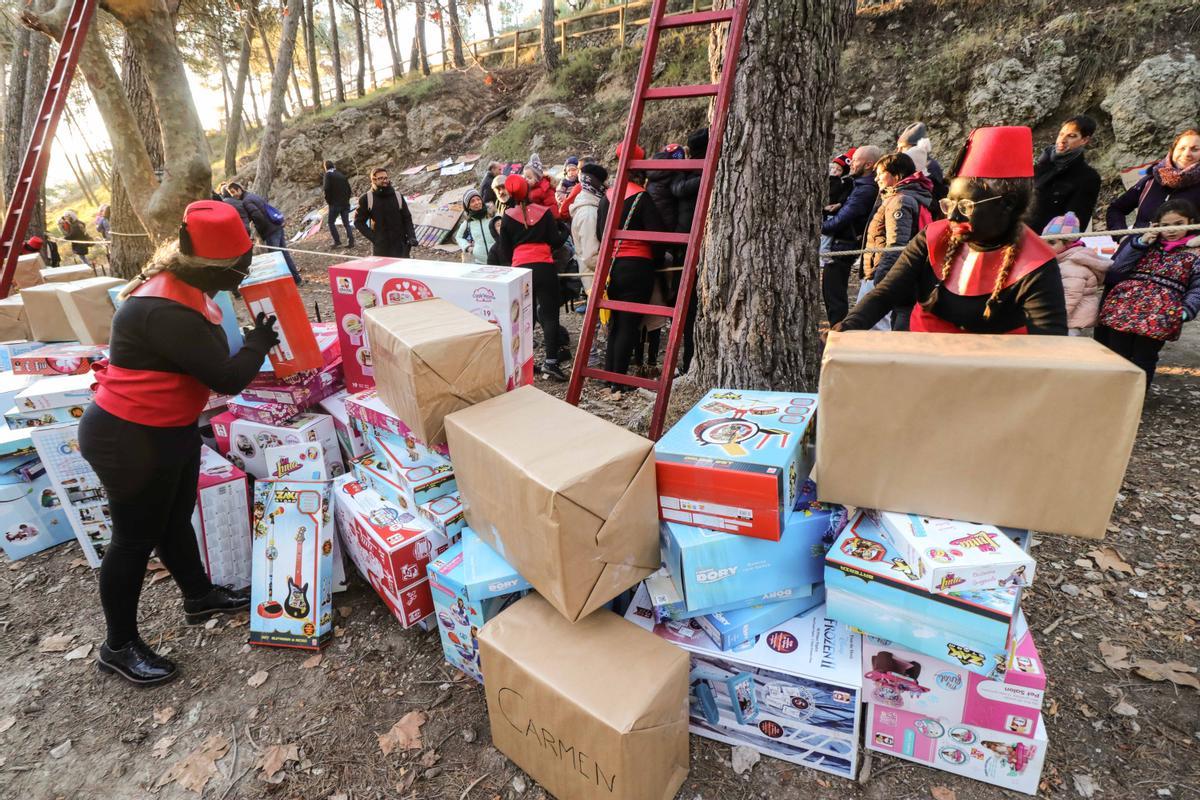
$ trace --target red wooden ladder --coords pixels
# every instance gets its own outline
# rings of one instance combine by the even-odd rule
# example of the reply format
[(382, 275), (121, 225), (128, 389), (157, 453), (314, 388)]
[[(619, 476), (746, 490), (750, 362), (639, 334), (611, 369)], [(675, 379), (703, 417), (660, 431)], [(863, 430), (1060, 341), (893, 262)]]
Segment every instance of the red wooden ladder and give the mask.
[[(736, 0), (729, 9), (665, 15), (667, 0), (654, 0), (615, 179), (614, 201), (610, 205), (596, 271), (566, 398), (571, 404), (578, 404), (586, 377), (653, 391), (657, 393), (648, 436), (655, 441), (661, 436), (680, 344), (693, 290), (718, 158), (720, 152), (749, 0)], [(600, 309), (670, 317), (672, 323), (660, 378), (650, 379), (588, 367), (589, 354), (594, 344)], [(690, 234), (620, 230), (624, 191), (631, 170), (702, 171)], [(608, 300), (604, 296), (616, 241), (636, 241), (670, 245), (687, 245), (675, 307)], [(649, 160), (632, 158), (647, 100), (715, 97), (705, 159)], [(715, 84), (650, 87), (661, 31), (730, 22), (720, 80)]]
[(4, 255), (0, 275), (0, 298), (9, 296), (18, 258), (22, 253), (25, 237), (49, 160), (51, 142), (66, 102), (79, 58), (95, 10), (96, 0), (75, 0), (65, 23), (59, 51), (51, 72), (28, 147), (11, 197), (0, 237), (0, 251)]

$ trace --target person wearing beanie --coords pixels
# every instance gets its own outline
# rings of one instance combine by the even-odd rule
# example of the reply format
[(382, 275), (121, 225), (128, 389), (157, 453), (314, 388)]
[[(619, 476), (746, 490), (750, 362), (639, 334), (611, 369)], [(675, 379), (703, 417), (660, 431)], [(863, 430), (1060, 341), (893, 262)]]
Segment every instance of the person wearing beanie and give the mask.
[(212, 393), (231, 395), (240, 393), (258, 373), (268, 352), (279, 343), (274, 317), (259, 313), (241, 348), (232, 358), (222, 324), (222, 313), (210, 295), (236, 289), (248, 273), (254, 247), (236, 211), (226, 203), (204, 200), (187, 206), (177, 241), (163, 247), (119, 296), (123, 300), (113, 319), (108, 359), (96, 369), (97, 390), (79, 425), (79, 448), (105, 489), (112, 522), (112, 538), (104, 552), (99, 574), (99, 591), (108, 633), (98, 652), (98, 668), (142, 687), (162, 683), (178, 676), (176, 664), (155, 652), (139, 635), (137, 620), (139, 598), (150, 554), (154, 550), (181, 590), (186, 621), (196, 625), (219, 613), (248, 609), (249, 595), (211, 584), (201, 559), (191, 521), (196, 500), (202, 441), (197, 423)]
[(489, 251), (495, 243), (495, 237), (490, 226), (487, 211), (481, 195), (476, 189), (472, 188), (465, 193), (463, 198), (464, 218), (453, 236), (462, 251), (464, 262), (480, 264), (487, 264)]
[(383, 168), (376, 168), (371, 173), (371, 187), (359, 200), (355, 216), (354, 226), (362, 236), (372, 243), (372, 256), (409, 258), (412, 249), (418, 242), (411, 212), (405, 198), (393, 188), (388, 171)]
[(579, 159), (575, 156), (569, 156), (564, 163), (563, 176), (555, 191), (555, 207), (559, 208), (579, 183)]
[(528, 191), (527, 202), (549, 208), (553, 214), (557, 215), (558, 204), (555, 200), (555, 190), (550, 179), (545, 173), (540, 157), (537, 153), (533, 153), (523, 170), (523, 174), (528, 184)]
[(489, 263), (524, 267), (532, 271), (533, 290), (536, 316), (542, 328), (545, 354), (541, 370), (543, 377), (562, 382), (567, 379), (560, 366), (560, 345), (567, 340), (559, 322), (559, 307), (562, 302), (557, 270), (552, 251), (566, 243), (567, 237), (550, 207), (530, 202), (530, 185), (522, 175), (511, 175), (506, 178), (505, 187), (512, 205), (502, 215), (497, 242)]
[(831, 159), (828, 171), (828, 188), (827, 203), (823, 209), (825, 218), (837, 211), (849, 196), (854, 184), (854, 180), (850, 173), (852, 159), (857, 148), (852, 147), (846, 153), (838, 155)]
[(919, 121), (913, 123), (900, 132), (897, 137), (897, 152), (905, 154), (912, 158), (917, 169), (929, 178), (933, 185), (933, 214), (935, 219), (941, 218), (940, 200), (946, 197), (949, 189), (942, 166), (932, 154), (932, 145), (925, 123)]
[[(1105, 277), (1113, 261), (1077, 239), (1053, 239), (1046, 242), (1056, 254), (1062, 278), (1069, 334), (1075, 336), (1082, 335), (1084, 329), (1094, 327), (1097, 323)], [(1042, 233), (1044, 237), (1082, 233), (1081, 221), (1071, 211), (1064, 215), (1053, 218), (1045, 227)]]
[(833, 329), (846, 331), (870, 329), (896, 307), (911, 306), (910, 330), (915, 332), (1066, 335), (1067, 317), (1061, 276), (1054, 251), (1021, 221), (1032, 196), (1033, 161), (1032, 132), (1028, 127), (986, 127), (972, 131), (957, 160), (948, 197), (940, 203), (947, 218), (933, 222), (911, 240), (882, 281)]
[(1095, 120), (1085, 115), (1078, 115), (1068, 120), (1061, 126), (1054, 145), (1045, 148), (1035, 163), (1034, 196), (1028, 220), (1030, 227), (1038, 231), (1045, 229), (1052, 219), (1072, 213), (1087, 230), (1095, 210), (1102, 182), (1099, 173), (1087, 163), (1085, 152), (1097, 128)]
[[(608, 173), (602, 165), (590, 162), (581, 168), (579, 191), (572, 202), (570, 215), (572, 239), (576, 249), (576, 256), (581, 272), (592, 273), (596, 268), (608, 206), (605, 195)], [(582, 278), (585, 290), (590, 294), (593, 282), (591, 274)]]

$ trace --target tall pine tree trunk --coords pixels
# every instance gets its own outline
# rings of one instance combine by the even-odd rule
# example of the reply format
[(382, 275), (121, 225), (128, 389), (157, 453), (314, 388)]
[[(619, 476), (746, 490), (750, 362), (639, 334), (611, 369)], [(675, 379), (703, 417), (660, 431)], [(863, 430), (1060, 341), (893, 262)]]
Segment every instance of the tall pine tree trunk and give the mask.
[(465, 62), (462, 31), (460, 23), (458, 5), (457, 0), (448, 0), (447, 11), (449, 18), (453, 63), (455, 67), (461, 69), (465, 67)]
[(483, 0), (483, 5), (485, 13), (485, 18), (488, 34), (490, 49), (491, 42), (495, 37), (494, 28), (491, 13), (490, 4), (490, 0)]
[(25, 102), (27, 70), (23, 68), (33, 33), (28, 28), (21, 26), (15, 30), (10, 62), (13, 66), (8, 84), (4, 115), (4, 196), (11, 199), (27, 144), (22, 141), (21, 133)]
[(430, 71), (425, 30), (426, 4), (425, 0), (415, 0), (415, 28), (419, 59), (419, 66), (422, 74), (428, 76)]
[(394, 11), (389, 0), (383, 0), (382, 8), (385, 32), (391, 58), (393, 70), (392, 77), (393, 82), (398, 81), (403, 73), (396, 36), (394, 21)]
[(306, 51), (309, 73), (310, 89), (314, 108), (318, 110), (322, 107), (320, 78), (317, 58), (316, 41), (316, 33), (313, 0), (304, 0), (304, 15), (303, 19)]
[(435, 1), (435, 12), (439, 28), (440, 40), (440, 62), (442, 71), (445, 71), (447, 64), (447, 46), (445, 24), (445, 15), (440, 2)]
[(543, 63), (547, 70), (556, 70), (559, 65), (559, 55), (558, 46), (555, 41), (555, 11), (554, 0), (542, 0), (541, 29), (541, 40), (543, 59)]
[[(257, 9), (257, 3), (251, 3), (251, 14), (255, 21), (264, 50), (269, 68), (273, 76), (276, 70), (276, 64), (262, 18)], [(297, 96), (292, 99), (293, 107), (297, 109), (301, 109), (302, 105), (297, 87)], [(284, 108), (284, 116), (288, 115), (286, 107)]]
[(248, 20), (243, 30), (236, 81), (233, 91), (231, 122), (228, 130), (224, 158), (224, 167), (226, 178), (232, 177), (237, 172), (236, 157), (241, 131), (245, 91), (250, 62), (251, 34)]
[(265, 198), (269, 198), (274, 176), (279, 143), (282, 131), (282, 115), (284, 94), (292, 65), (299, 19), (302, 12), (302, 0), (289, 0), (284, 20), (283, 33), (272, 83), (270, 103), (265, 128), (262, 136), (254, 186), (256, 192)]
[[(154, 254), (155, 247), (149, 235), (125, 235), (130, 234), (147, 234), (145, 229), (135, 213), (120, 175), (114, 170), (112, 197), (110, 208), (110, 220), (114, 233), (110, 250), (110, 268), (118, 277), (131, 278), (141, 270)], [(161, 132), (157, 114), (141, 64), (130, 43), (126, 39), (121, 58), (121, 82), (137, 122), (138, 129), (145, 142), (152, 167), (157, 170), (162, 168), (164, 161)]]
[(357, 96), (361, 98), (366, 94), (365, 80), (366, 60), (366, 48), (363, 27), (364, 22), (363, 15), (359, 4), (362, 0), (352, 0), (351, 7), (353, 12), (356, 44), (356, 72), (355, 79)]
[(335, 80), (335, 102), (340, 104), (345, 102), (345, 89), (343, 77), (343, 69), (340, 48), (337, 18), (334, 0), (328, 0), (328, 8), (330, 20), (330, 28), (331, 50)]
[[(699, 274), (698, 318), (695, 330), (697, 361), (694, 368), (698, 385), (795, 391), (815, 388), (819, 369), (817, 357), (820, 290), (818, 251), (820, 213), (827, 190), (825, 167), (832, 142), (832, 117), (840, 54), (853, 24), (854, 0), (776, 0), (751, 4), (741, 54), (726, 54), (739, 60), (721, 158), (716, 172), (706, 242)], [(780, 163), (794, 166), (788, 191), (776, 191)]]

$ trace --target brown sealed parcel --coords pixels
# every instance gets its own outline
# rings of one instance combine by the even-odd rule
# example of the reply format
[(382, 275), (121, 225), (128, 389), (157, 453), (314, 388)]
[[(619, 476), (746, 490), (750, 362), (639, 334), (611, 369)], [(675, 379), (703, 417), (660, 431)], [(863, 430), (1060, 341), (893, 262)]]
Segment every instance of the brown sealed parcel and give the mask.
[(539, 596), (532, 593), (486, 624), (478, 640), (491, 731), (495, 746), (560, 800), (671, 800), (687, 776), (689, 755), (687, 702), (689, 659), (685, 652), (612, 613), (598, 613), (572, 625)]
[(457, 481), (469, 525), (570, 621), (579, 620), (660, 567), (654, 447), (650, 441), (527, 385), (451, 415), (445, 421)]
[(505, 368), (500, 329), (443, 299), (430, 300), (371, 308), (365, 313), (367, 337), (371, 344), (378, 392), (384, 402), (412, 431), (416, 438), (431, 447), (445, 443), (444, 416), (502, 393), (505, 389)]
[(1141, 414), (1145, 383), (1143, 371), (1093, 340), (1076, 337), (963, 335), (914, 333), (850, 332), (830, 334), (822, 362), (817, 427), (817, 484), (821, 501), (1102, 539), (1128, 463)]
[(123, 286), (128, 282), (122, 279), (100, 276), (58, 285), (63, 310), (69, 321), (76, 340), (83, 344), (108, 344), (112, 320), (115, 313), (114, 305), (109, 295), (109, 289)]

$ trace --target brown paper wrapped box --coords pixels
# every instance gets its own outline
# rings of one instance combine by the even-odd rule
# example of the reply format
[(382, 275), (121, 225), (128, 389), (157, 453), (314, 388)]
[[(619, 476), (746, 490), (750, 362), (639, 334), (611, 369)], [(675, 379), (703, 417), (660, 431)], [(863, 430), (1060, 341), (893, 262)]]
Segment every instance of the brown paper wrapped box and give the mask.
[(571, 622), (585, 616), (659, 568), (657, 497), (652, 442), (527, 385), (446, 417), (446, 427), (458, 485), (469, 525)]
[(82, 344), (108, 344), (112, 320), (115, 310), (108, 292), (111, 288), (123, 286), (128, 282), (118, 278), (94, 277), (65, 284), (58, 284), (63, 308), (74, 334), (74, 338)]
[(42, 268), (41, 277), (48, 283), (66, 283), (95, 277), (96, 273), (93, 269), (85, 265), (71, 265), (51, 268)]
[(830, 334), (822, 362), (819, 395), (816, 480), (821, 501), (1102, 539), (1128, 463), (1141, 414), (1145, 383), (1143, 371), (1093, 340), (1078, 337), (965, 335), (912, 333), (850, 332)]
[(445, 444), (444, 416), (505, 392), (505, 370), (500, 329), (465, 310), (439, 298), (369, 309), (365, 314), (367, 337), (371, 344), (377, 388), (381, 399), (412, 431), (416, 438), (429, 445)]
[(19, 295), (13, 295), (6, 298), (0, 299), (0, 341), (26, 340), (30, 339), (31, 332), (26, 315), (23, 298)]
[(74, 341), (74, 332), (64, 309), (59, 284), (48, 283), (24, 288), (21, 292), (33, 341), (56, 342)]
[(613, 614), (599, 612), (572, 626), (539, 595), (530, 594), (486, 624), (479, 637), (481, 666), (494, 745), (559, 800), (671, 800), (687, 776), (689, 752), (687, 706), (689, 659), (685, 652)]
[(45, 263), (40, 254), (36, 253), (31, 253), (18, 256), (16, 269), (14, 273), (13, 284), (18, 290), (41, 284), (44, 280), (40, 272), (45, 267)]

